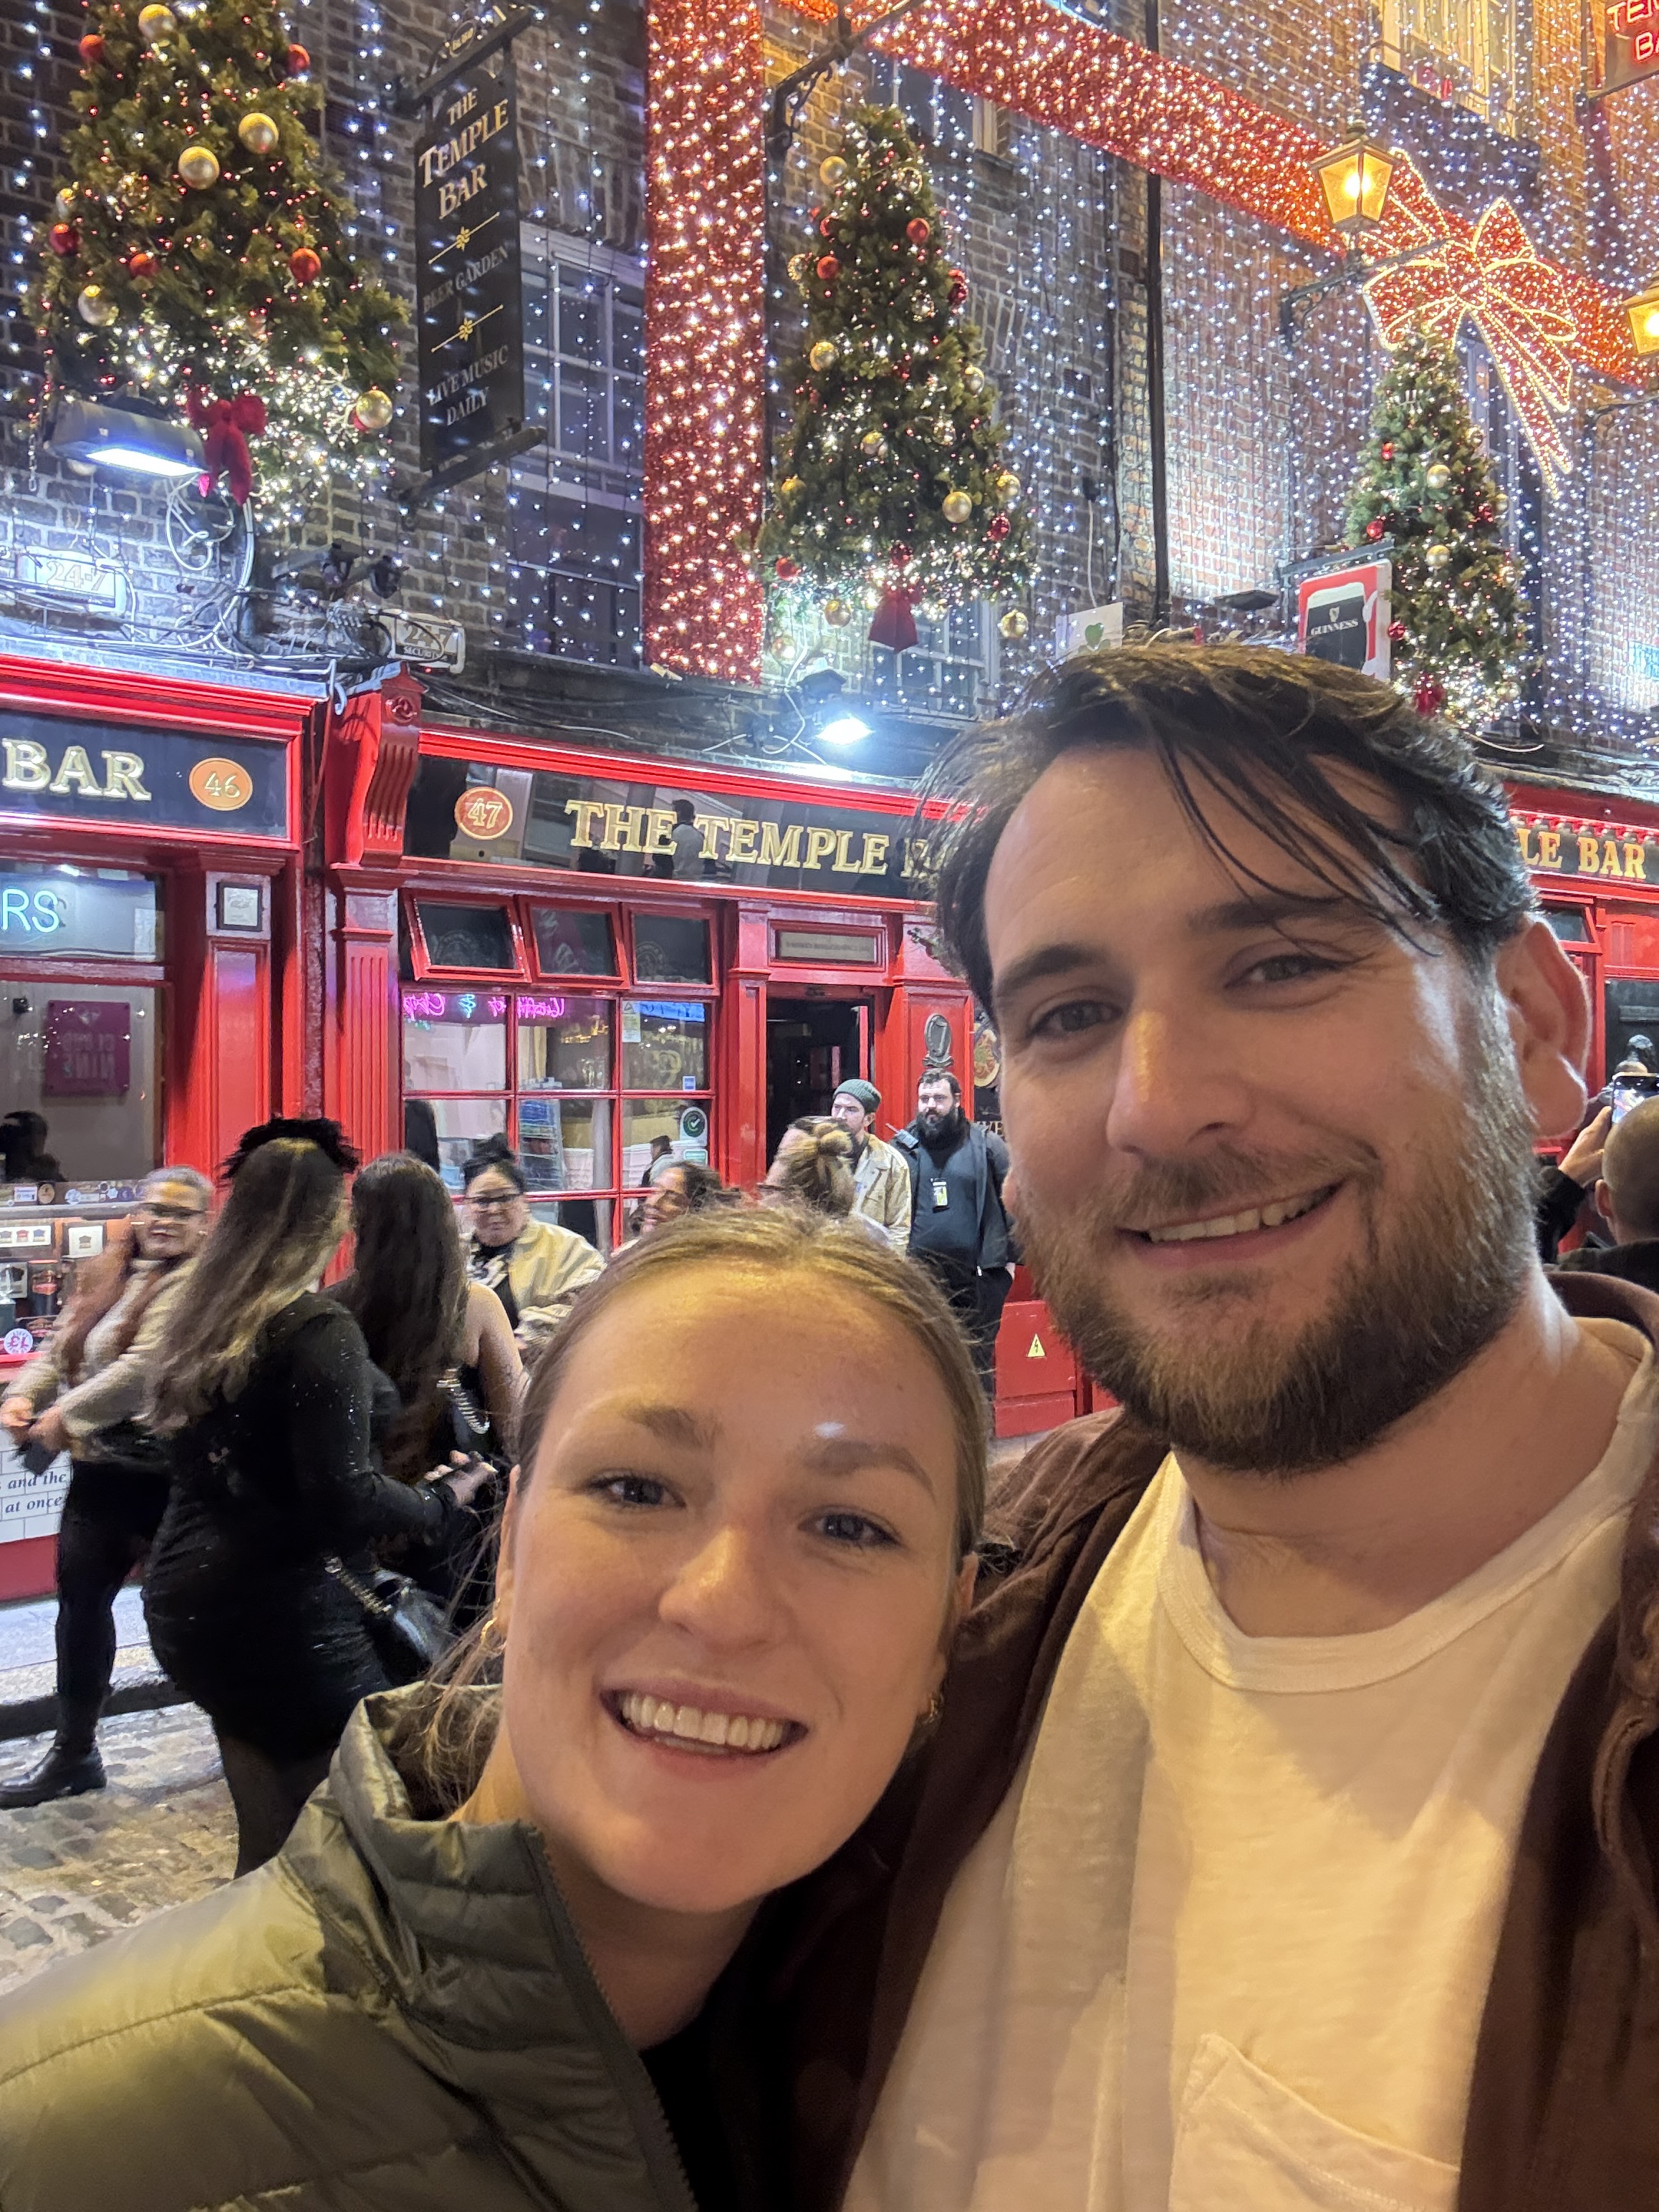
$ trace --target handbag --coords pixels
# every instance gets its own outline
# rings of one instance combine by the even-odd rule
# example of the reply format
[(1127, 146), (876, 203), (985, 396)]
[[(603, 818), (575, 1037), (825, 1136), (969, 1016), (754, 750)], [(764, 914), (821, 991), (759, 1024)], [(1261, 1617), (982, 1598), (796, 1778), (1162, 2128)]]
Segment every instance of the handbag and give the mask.
[(498, 1475), (507, 1473), (507, 1462), (495, 1449), (492, 1418), (461, 1379), (459, 1370), (452, 1367), (441, 1376), (439, 1388), (448, 1405), (454, 1448), (468, 1458), (486, 1461)]
[(323, 1560), (324, 1570), (356, 1600), (363, 1611), (367, 1630), (378, 1657), (394, 1684), (408, 1684), (425, 1676), (446, 1654), (453, 1640), (443, 1608), (410, 1577), (386, 1568), (371, 1568), (365, 1576), (352, 1572), (337, 1554)]

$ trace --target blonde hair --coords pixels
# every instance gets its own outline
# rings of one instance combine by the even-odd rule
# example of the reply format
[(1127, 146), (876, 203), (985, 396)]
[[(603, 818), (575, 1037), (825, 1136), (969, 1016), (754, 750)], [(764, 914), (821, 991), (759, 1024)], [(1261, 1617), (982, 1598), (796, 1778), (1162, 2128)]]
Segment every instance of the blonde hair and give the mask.
[(793, 1121), (774, 1163), (767, 1184), (826, 1217), (845, 1217), (853, 1212), (856, 1194), (853, 1170), (853, 1146), (847, 1131), (831, 1120), (809, 1116)]
[[(951, 1310), (930, 1278), (902, 1255), (855, 1224), (797, 1206), (687, 1214), (619, 1253), (599, 1277), (578, 1292), (571, 1311), (536, 1367), (520, 1417), (520, 1485), (532, 1480), (544, 1431), (571, 1360), (610, 1306), (635, 1286), (702, 1267), (744, 1267), (777, 1279), (781, 1292), (799, 1278), (821, 1309), (825, 1293), (839, 1292), (872, 1306), (928, 1360), (948, 1403), (956, 1449), (956, 1505), (952, 1562), (958, 1565), (980, 1543), (986, 1502), (988, 1436), (986, 1404), (966, 1342)], [(413, 1712), (399, 1739), (413, 1744), (416, 1763), (436, 1807), (452, 1810), (469, 1796), (496, 1726), (501, 1643), (492, 1633), (493, 1614), (449, 1654), (429, 1698), (411, 1699)]]
[(344, 1176), (340, 1167), (313, 1141), (284, 1137), (264, 1144), (241, 1162), (225, 1206), (196, 1264), (168, 1332), (167, 1346), (155, 1370), (149, 1425), (161, 1433), (174, 1432), (200, 1417), (216, 1395), (234, 1398), (247, 1380), (259, 1336), (268, 1322), (318, 1277), (339, 1243), (345, 1223)]

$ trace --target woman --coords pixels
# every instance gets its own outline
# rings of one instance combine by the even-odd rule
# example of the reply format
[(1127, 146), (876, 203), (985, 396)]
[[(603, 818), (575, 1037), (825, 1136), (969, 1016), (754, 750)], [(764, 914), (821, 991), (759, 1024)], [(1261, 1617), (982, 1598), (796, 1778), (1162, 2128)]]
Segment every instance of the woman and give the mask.
[(284, 2212), (421, 2212), (446, 2203), (482, 2212), (727, 2212), (736, 2199), (696, 2021), (764, 1898), (833, 1855), (872, 1809), (931, 1711), (971, 1578), (986, 1469), (982, 1402), (962, 1341), (939, 1296), (901, 1257), (847, 1226), (784, 1208), (712, 1212), (630, 1247), (580, 1304), (532, 1378), (502, 1541), (495, 1610), (478, 1644), (501, 1686), (419, 1687), (377, 1700), (356, 1717), (332, 1773), (276, 1867), (34, 1980), (0, 2005), (0, 2197), (9, 2212), (179, 2212), (281, 2203)]
[(682, 1218), (724, 1203), (732, 1196), (717, 1173), (705, 1164), (676, 1160), (659, 1169), (641, 1208), (639, 1234), (653, 1232)]
[(57, 1731), (45, 1761), (0, 1790), (0, 1809), (16, 1809), (103, 1788), (106, 1778), (95, 1741), (97, 1721), (110, 1687), (116, 1647), (114, 1598), (155, 1534), (168, 1496), (165, 1453), (136, 1420), (147, 1399), (153, 1365), (165, 1341), (208, 1225), (212, 1185), (193, 1167), (167, 1167), (148, 1176), (134, 1213), (97, 1259), (81, 1263), (72, 1297), (45, 1351), (13, 1382), (0, 1408), (0, 1422), (14, 1443), (70, 1452), (71, 1474), (57, 1544)]
[[(385, 1470), (405, 1484), (474, 1457), (512, 1459), (524, 1376), (520, 1353), (496, 1293), (470, 1279), (454, 1207), (440, 1176), (410, 1153), (401, 1152), (373, 1161), (355, 1179), (349, 1207), (355, 1245), (353, 1272), (330, 1293), (360, 1324), (371, 1360), (395, 1389), (399, 1407), (380, 1441)], [(487, 1544), (492, 1486), (486, 1483), (470, 1507), (457, 1508), (434, 1551), (403, 1551), (396, 1561), (463, 1618), (468, 1589)]]
[(604, 1261), (593, 1247), (573, 1231), (532, 1218), (526, 1194), (527, 1183), (517, 1156), (501, 1138), (490, 1138), (469, 1156), (463, 1170), (465, 1201), (471, 1232), (467, 1249), (468, 1269), (473, 1279), (497, 1293), (522, 1351), (538, 1352), (565, 1317), (576, 1291), (602, 1271)]
[[(212, 1720), (237, 1817), (239, 1875), (271, 1857), (326, 1766), (351, 1711), (362, 1696), (389, 1686), (355, 1583), (378, 1538), (437, 1539), (447, 1507), (428, 1486), (398, 1483), (375, 1468), (369, 1432), (374, 1374), (358, 1323), (317, 1288), (345, 1228), (344, 1175), (358, 1164), (333, 1122), (271, 1123), (247, 1133), (229, 1167), (230, 1196), (179, 1305), (155, 1378), (152, 1425), (172, 1439), (173, 1487), (152, 1553), (144, 1601), (153, 1651), (170, 1676)], [(483, 1474), (460, 1476), (445, 1486), (464, 1504)]]
[(803, 1117), (792, 1123), (783, 1134), (763, 1187), (763, 1196), (790, 1200), (836, 1218), (853, 1216), (856, 1195), (851, 1138), (836, 1122), (822, 1117)]

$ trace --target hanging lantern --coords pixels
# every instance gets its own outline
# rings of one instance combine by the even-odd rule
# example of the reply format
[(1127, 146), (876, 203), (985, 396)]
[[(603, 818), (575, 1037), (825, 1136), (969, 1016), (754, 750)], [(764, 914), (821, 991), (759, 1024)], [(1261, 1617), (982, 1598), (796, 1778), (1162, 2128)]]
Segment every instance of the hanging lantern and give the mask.
[(1646, 357), (1659, 352), (1659, 281), (1623, 303), (1630, 325), (1634, 349), (1638, 356)]
[(1395, 164), (1394, 159), (1381, 145), (1369, 138), (1362, 121), (1354, 121), (1346, 141), (1309, 163), (1322, 189), (1332, 228), (1343, 236), (1358, 238), (1375, 230), (1383, 219)]

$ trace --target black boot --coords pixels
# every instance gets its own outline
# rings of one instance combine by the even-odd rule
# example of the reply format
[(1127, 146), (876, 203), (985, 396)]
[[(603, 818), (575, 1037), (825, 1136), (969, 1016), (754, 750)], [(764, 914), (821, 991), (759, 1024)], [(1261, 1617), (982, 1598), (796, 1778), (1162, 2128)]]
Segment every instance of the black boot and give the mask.
[(20, 1809), (100, 1790), (106, 1786), (105, 1770), (95, 1743), (97, 1710), (62, 1711), (62, 1717), (52, 1744), (43, 1761), (31, 1771), (0, 1787), (0, 1810)]

